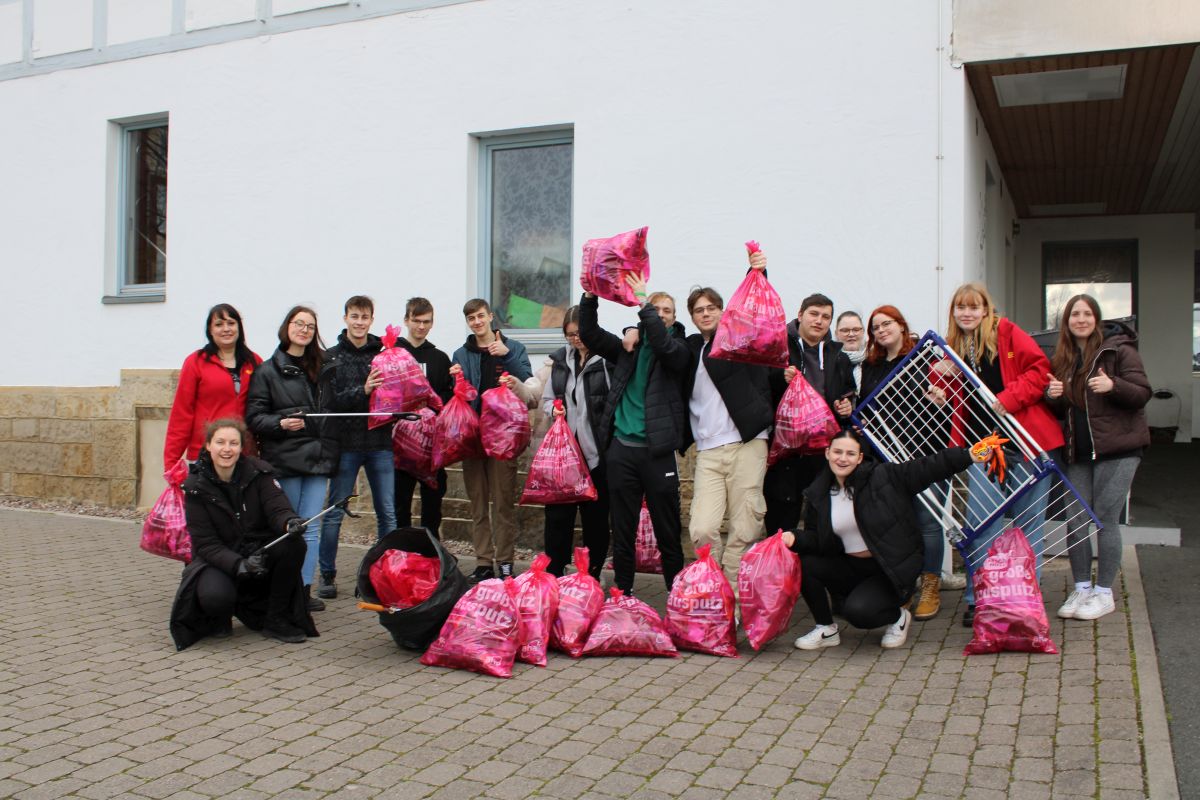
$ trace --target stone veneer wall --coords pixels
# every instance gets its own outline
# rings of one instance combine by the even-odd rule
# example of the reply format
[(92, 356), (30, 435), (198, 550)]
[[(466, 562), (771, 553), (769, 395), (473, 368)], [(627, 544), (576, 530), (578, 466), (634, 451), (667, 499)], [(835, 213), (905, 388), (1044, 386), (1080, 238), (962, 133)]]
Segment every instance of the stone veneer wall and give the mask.
[(136, 505), (139, 477), (138, 420), (164, 417), (172, 398), (177, 372), (172, 370), (122, 370), (119, 387), (0, 387), (0, 494), (13, 496), (123, 508)]
[[(167, 418), (178, 376), (178, 370), (122, 370), (119, 387), (0, 387), (0, 495), (133, 509), (141, 496), (155, 497), (161, 484), (160, 442), (139, 441), (146, 435), (161, 437), (161, 426), (151, 428), (142, 422)], [(470, 514), (459, 466), (449, 468), (449, 487), (444, 503), (444, 536), (470, 541)], [(538, 550), (542, 547), (543, 514), (541, 506), (518, 507), (518, 544)], [(353, 509), (363, 517), (344, 521), (348, 530), (367, 535), (374, 534), (375, 523), (367, 481), (360, 473), (358, 498)], [(681, 499), (685, 539), (692, 489), (694, 451), (680, 459)], [(523, 486), (534, 444), (520, 459), (518, 489)], [(414, 520), (419, 519), (419, 491), (413, 501)]]

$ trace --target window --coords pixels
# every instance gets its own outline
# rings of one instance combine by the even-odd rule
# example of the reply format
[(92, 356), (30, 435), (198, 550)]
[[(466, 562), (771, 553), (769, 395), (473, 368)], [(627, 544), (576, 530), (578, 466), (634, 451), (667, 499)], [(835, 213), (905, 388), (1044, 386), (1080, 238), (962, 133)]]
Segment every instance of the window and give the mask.
[(1071, 243), (1049, 242), (1043, 244), (1044, 319), (1046, 329), (1057, 329), (1067, 300), (1077, 294), (1088, 294), (1097, 299), (1105, 319), (1115, 319), (1134, 315), (1136, 305), (1137, 240)]
[(161, 296), (165, 290), (167, 259), (166, 246), (167, 212), (168, 126), (162, 119), (123, 126), (121, 130), (118, 174), (121, 215), (117, 254), (118, 292), (122, 297)]
[(542, 133), (480, 138), (481, 213), (480, 250), (480, 293), (491, 305), (501, 327), (535, 334), (528, 339), (538, 341), (537, 331), (553, 329), (556, 343), (565, 311), (571, 304), (571, 273), (573, 141), (571, 131), (555, 131)]

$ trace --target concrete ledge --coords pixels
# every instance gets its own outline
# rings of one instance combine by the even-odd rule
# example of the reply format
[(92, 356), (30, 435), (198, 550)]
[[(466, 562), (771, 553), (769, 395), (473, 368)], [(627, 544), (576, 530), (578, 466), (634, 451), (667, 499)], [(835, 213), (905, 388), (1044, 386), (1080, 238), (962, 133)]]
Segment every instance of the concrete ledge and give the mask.
[(1127, 543), (1123, 548), (1122, 570), (1125, 584), (1128, 607), (1128, 620), (1133, 646), (1136, 671), (1138, 703), (1141, 717), (1143, 760), (1149, 799), (1154, 800), (1176, 800), (1180, 797), (1175, 769), (1173, 752), (1166, 712), (1154, 638), (1150, 624), (1138, 558), (1134, 546)]

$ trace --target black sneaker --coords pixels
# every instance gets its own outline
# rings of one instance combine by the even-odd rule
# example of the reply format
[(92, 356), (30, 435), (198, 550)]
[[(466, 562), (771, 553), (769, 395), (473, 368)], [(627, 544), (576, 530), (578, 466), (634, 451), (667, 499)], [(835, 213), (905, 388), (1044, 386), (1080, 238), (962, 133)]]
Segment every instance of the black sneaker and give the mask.
[(326, 608), (326, 604), (316, 597), (312, 596), (311, 585), (305, 585), (305, 590), (307, 611), (314, 612), (324, 611)]
[(212, 638), (221, 639), (231, 638), (232, 634), (232, 620), (225, 620), (217, 625), (212, 631), (210, 635)]
[(975, 616), (975, 605), (968, 605), (963, 614), (962, 621), (962, 626), (968, 628), (972, 628)]
[(267, 620), (261, 632), (264, 637), (287, 643), (303, 643), (308, 639), (303, 630), (281, 620)]
[(514, 577), (513, 562), (499, 562), (499, 577), (502, 579)]
[(472, 574), (468, 578), (468, 582), (472, 584), (477, 584), (485, 580), (493, 579), (495, 575), (493, 567), (481, 565), (476, 567)]
[(336, 572), (322, 572), (320, 575), (316, 596), (323, 599), (333, 599), (337, 597), (337, 590), (335, 582)]

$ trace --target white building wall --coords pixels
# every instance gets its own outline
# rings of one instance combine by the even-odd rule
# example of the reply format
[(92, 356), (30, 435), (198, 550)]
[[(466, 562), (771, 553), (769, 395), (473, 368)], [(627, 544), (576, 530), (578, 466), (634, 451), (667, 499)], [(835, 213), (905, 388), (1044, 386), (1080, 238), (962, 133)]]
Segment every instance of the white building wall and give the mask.
[[(981, 282), (988, 286), (995, 302), (1005, 314), (1011, 314), (1015, 300), (1012, 263), (1012, 224), (1016, 217), (1016, 212), (989, 135), (969, 86), (963, 83), (964, 116), (960, 129), (964, 144), (964, 189), (962, 197), (963, 236), (958, 240), (962, 248), (963, 281)], [(939, 330), (944, 330), (949, 299), (948, 295), (943, 310)], [(989, 187), (986, 179), (989, 171), (995, 183)], [(952, 293), (955, 287), (950, 287), (947, 292)]]
[[(1154, 390), (1171, 390), (1180, 400), (1178, 441), (1188, 442), (1193, 434), (1193, 379), (1191, 371), (1192, 344), (1191, 335), (1195, 233), (1194, 214), (1173, 214), (1036, 220), (1024, 219), (1017, 243), (1017, 299), (1015, 321), (1028, 331), (1042, 328), (1042, 243), (1054, 241), (1138, 240), (1137, 306), (1140, 352)], [(1169, 410), (1163, 401), (1150, 401), (1156, 406), (1152, 413), (1161, 421)]]
[[(173, 368), (202, 340), (203, 312), (216, 301), (233, 302), (246, 316), (250, 345), (265, 356), (273, 349), (278, 321), (293, 302), (311, 302), (321, 314), (327, 341), (340, 327), (341, 301), (354, 292), (374, 295), (379, 323), (400, 322), (405, 297), (424, 293), (440, 310), (432, 339), (449, 350), (466, 335), (457, 311), (476, 287), (474, 133), (571, 123), (575, 133), (574, 267), (585, 239), (649, 224), (653, 271), (650, 286), (684, 296), (692, 285), (709, 284), (731, 294), (745, 269), (744, 239), (759, 239), (770, 257), (772, 281), (793, 311), (808, 292), (825, 291), (843, 308), (895, 302), (919, 329), (941, 324), (945, 293), (961, 280), (963, 156), (964, 75), (947, 65), (948, 5), (916, 12), (908, 5), (783, 4), (767, 0), (733, 3), (578, 3), (567, 0), (486, 0), (0, 82), (0, 150), (7, 155), (0, 209), (0, 256), (7, 288), (0, 300), (0, 337), (25, 342), (32, 331), (50, 333), (58, 347), (11, 347), (1, 379), (5, 385), (110, 385), (121, 368)], [(110, 190), (109, 120), (158, 112), (171, 114), (167, 302), (101, 306), (105, 292), (106, 205)], [(606, 303), (601, 321), (616, 327), (632, 313)], [(943, 134), (942, 198), (938, 196), (939, 123)]]

